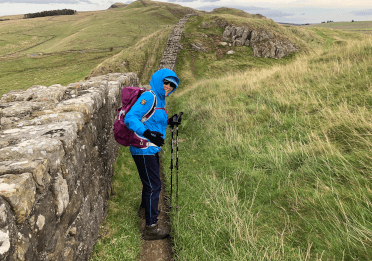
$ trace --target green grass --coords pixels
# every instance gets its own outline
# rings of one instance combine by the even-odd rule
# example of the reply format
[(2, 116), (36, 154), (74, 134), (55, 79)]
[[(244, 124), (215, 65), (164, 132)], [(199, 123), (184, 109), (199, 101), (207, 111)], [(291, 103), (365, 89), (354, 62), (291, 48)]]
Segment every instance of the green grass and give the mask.
[(1, 61), (0, 76), (1, 81), (0, 88), (0, 95), (1, 95), (15, 89), (24, 89), (32, 86), (33, 85), (40, 85), (49, 86), (57, 83), (64, 85), (83, 79), (89, 74), (92, 69), (92, 64), (99, 63), (106, 59), (108, 55), (112, 55), (118, 52), (116, 51), (111, 52), (107, 51), (106, 52), (80, 53), (71, 53), (33, 57), (22, 57), (12, 60)]
[[(326, 28), (315, 28), (280, 26), (267, 19), (258, 19), (237, 11), (222, 9), (219, 13), (202, 15), (187, 23), (182, 43), (184, 47), (178, 58), (176, 72), (181, 80), (180, 88), (166, 101), (169, 114), (185, 112), (179, 132), (179, 211), (171, 213), (176, 260), (369, 260), (372, 255), (372, 189), (371, 185), (372, 133), (372, 81), (372, 43), (367, 37), (360, 34)], [(169, 32), (185, 10), (179, 6), (145, 1), (147, 7), (138, 1), (117, 10), (81, 13), (77, 16), (59, 17), (3, 22), (0, 31), (1, 55), (22, 50), (56, 36), (52, 40), (0, 60), (0, 95), (12, 89), (27, 88), (34, 84), (49, 85), (58, 83), (66, 84), (80, 80), (89, 75), (121, 71), (134, 71), (142, 75), (141, 84), (147, 84), (152, 72), (156, 70)], [(137, 260), (141, 243), (137, 212), (140, 202), (141, 184), (135, 165), (127, 148), (122, 148), (114, 168), (113, 187), (115, 194), (109, 202), (108, 214), (102, 227), (91, 260)], [(222, 33), (222, 28), (202, 29), (198, 27), (203, 21), (210, 22), (218, 17), (259, 30), (264, 29), (285, 36), (301, 48), (301, 52), (279, 60), (253, 57), (251, 47), (234, 47), (235, 54), (231, 56), (215, 54), (215, 45)], [(170, 136), (167, 134), (163, 169), (169, 189)], [(211, 49), (205, 53), (196, 53), (188, 49), (192, 41), (200, 41)], [(62, 51), (82, 48), (90, 50), (86, 53)], [(33, 58), (27, 55), (41, 52), (45, 54)], [(108, 50), (115, 45), (124, 46)]]
[[(296, 57), (292, 63), (235, 74), (217, 79), (203, 80), (179, 90), (168, 104), (168, 111), (173, 112), (181, 111), (185, 112), (180, 129), (180, 166), (180, 211), (171, 213), (177, 260), (368, 260), (372, 254), (372, 188), (371, 184), (372, 156), (372, 120), (371, 71), (372, 54), (371, 41), (335, 47), (326, 56), (310, 55)], [(164, 170), (169, 181), (169, 169), (164, 165)]]
[(135, 72), (140, 80), (140, 84), (146, 85), (149, 84), (153, 72), (158, 69), (170, 34), (173, 28), (172, 27), (168, 27), (155, 32), (147, 37), (144, 38), (135, 45), (129, 48), (124, 49), (119, 53), (105, 60), (90, 72), (89, 77), (114, 72)]
[[(294, 53), (280, 59), (269, 59), (254, 57), (252, 47), (233, 47), (218, 45), (223, 40), (222, 36), (224, 29), (218, 26), (218, 23), (212, 23), (216, 20), (223, 19), (238, 26), (245, 26), (251, 30), (269, 30), (277, 37), (289, 39), (293, 43), (300, 48), (300, 53), (322, 53), (328, 51), (335, 43), (339, 45), (351, 39), (356, 40), (364, 39), (364, 35), (325, 28), (315, 28), (287, 27), (276, 24), (272, 20), (262, 19), (255, 19), (227, 14), (207, 14), (191, 18), (187, 23), (184, 32), (184, 37), (180, 40), (183, 47), (178, 56), (176, 71), (182, 82), (186, 85), (192, 84), (201, 79), (210, 79), (218, 76), (255, 69), (264, 68), (269, 68), (276, 65), (291, 63), (298, 53)], [(207, 48), (208, 52), (200, 52), (194, 51), (190, 46), (196, 42), (200, 43)], [(209, 28), (205, 29), (199, 26), (204, 22), (213, 25)], [(232, 55), (225, 54), (230, 49), (236, 52)]]
[[(134, 2), (127, 7), (93, 12), (80, 12), (76, 15), (68, 16), (58, 16), (28, 19), (21, 19), (2, 22), (0, 34), (0, 96), (12, 89), (25, 89), (35, 84), (48, 86), (55, 83), (66, 84), (84, 79), (91, 71), (105, 60), (122, 51), (135, 46), (140, 41), (157, 31), (168, 32), (168, 26), (173, 27), (189, 8), (171, 4), (166, 5), (153, 2), (147, 7)], [(32, 54), (39, 54), (37, 58), (30, 56)], [(139, 71), (139, 73), (145, 73), (147, 78), (149, 73)], [(165, 44), (159, 44), (160, 48)]]
[(89, 259), (92, 261), (137, 260), (141, 246), (140, 233), (140, 219), (137, 214), (141, 200), (141, 195), (142, 185), (137, 170), (136, 166), (132, 158), (128, 148), (121, 147), (118, 159), (114, 166), (114, 172), (112, 182), (112, 187), (115, 194), (110, 198), (107, 216), (100, 228), (100, 236), (94, 247), (94, 251)]
[(360, 33), (372, 35), (372, 21), (365, 21), (353, 22), (349, 21), (351, 22), (341, 22), (323, 23), (305, 26), (303, 27), (307, 27), (314, 28), (314, 27), (321, 28), (326, 28), (333, 29), (342, 30), (346, 32), (358, 32)]
[(372, 21), (361, 21), (353, 22), (349, 21), (351, 22), (341, 22), (323, 23), (305, 26), (308, 27), (319, 27), (336, 29), (343, 30), (361, 30), (370, 29), (372, 26)]

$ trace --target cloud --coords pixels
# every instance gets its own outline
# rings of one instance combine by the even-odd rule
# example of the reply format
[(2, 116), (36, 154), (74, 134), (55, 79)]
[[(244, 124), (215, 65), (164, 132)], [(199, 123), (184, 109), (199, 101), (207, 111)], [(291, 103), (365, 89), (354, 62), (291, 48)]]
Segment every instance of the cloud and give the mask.
[[(168, 0), (168, 2), (196, 2), (200, 0), (198, 0)], [(220, 0), (216, 0), (218, 1)]]
[(14, 4), (14, 3), (33, 4), (78, 4), (82, 3), (93, 4), (91, 1), (87, 0), (10, 0), (12, 1), (6, 0), (0, 0), (0, 3), (10, 3)]
[(273, 18), (282, 17), (293, 16), (296, 14), (292, 13), (287, 13), (282, 11), (276, 10), (271, 10), (267, 11), (264, 11), (259, 14), (263, 15), (268, 18)]
[[(273, 18), (284, 17), (293, 16), (296, 14), (292, 13), (285, 12), (278, 10), (272, 10), (268, 8), (265, 8), (253, 6), (229, 5), (231, 6), (228, 7), (242, 10), (251, 14), (256, 14), (258, 13), (268, 18)], [(212, 5), (207, 5), (205, 6), (199, 7), (196, 9), (207, 11), (211, 11), (217, 8), (221, 7), (222, 6)]]
[(371, 16), (372, 14), (372, 9), (367, 9), (367, 10), (352, 12), (352, 14), (359, 16)]

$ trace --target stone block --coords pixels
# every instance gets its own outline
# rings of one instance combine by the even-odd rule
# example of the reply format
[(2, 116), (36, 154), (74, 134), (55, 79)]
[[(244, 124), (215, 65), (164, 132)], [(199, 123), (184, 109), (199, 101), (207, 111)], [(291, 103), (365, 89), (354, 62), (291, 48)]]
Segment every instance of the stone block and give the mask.
[[(43, 115), (42, 115), (32, 119), (33, 120), (22, 120), (18, 122), (17, 121), (16, 127), (32, 126), (43, 125), (54, 123), (67, 122), (74, 122), (77, 126), (80, 132), (85, 123), (84, 121), (83, 114), (79, 112), (76, 112), (54, 113), (51, 111), (52, 113), (45, 112), (48, 113)], [(43, 111), (39, 113), (33, 113), (34, 116), (37, 116), (34, 114), (40, 114), (46, 111)]]
[(244, 28), (244, 31), (243, 31), (241, 39), (242, 43), (245, 43), (248, 38), (249, 40), (250, 35), (250, 31), (246, 28)]
[(52, 172), (58, 168), (63, 157), (65, 153), (62, 142), (59, 140), (42, 137), (37, 137), (37, 138), (29, 140), (22, 141), (12, 146), (10, 144), (6, 147), (0, 149), (0, 161), (6, 161), (18, 159), (36, 160), (37, 159), (44, 158), (48, 159)]
[(35, 205), (35, 208), (32, 215), (28, 221), (32, 232), (34, 236), (37, 241), (36, 249), (39, 253), (43, 252), (51, 240), (55, 232), (58, 223), (58, 219), (55, 213), (55, 208), (53, 196), (52, 192), (49, 189), (43, 196), (39, 198)]
[(233, 46), (242, 46), (243, 45), (241, 40), (239, 39), (238, 39), (233, 42)]
[(0, 194), (11, 206), (15, 214), (17, 224), (23, 223), (29, 215), (33, 207), (35, 201), (36, 189), (35, 183), (31, 173), (26, 173), (17, 175), (7, 174), (0, 176)]
[(10, 205), (0, 196), (0, 260), (8, 260), (8, 257), (12, 256), (15, 250), (15, 240), (17, 232), (17, 226), (16, 228), (15, 218), (12, 212)]
[(8, 141), (8, 144), (14, 143), (14, 141), (25, 140), (30, 140), (36, 137), (40, 137), (55, 138), (61, 140), (63, 145), (66, 150), (70, 151), (74, 145), (75, 141), (77, 137), (78, 127), (75, 122), (63, 121), (65, 122), (52, 123), (44, 125), (34, 125), (26, 126), (0, 131), (0, 137), (2, 137), (4, 142)]
[(56, 212), (57, 217), (61, 216), (66, 208), (69, 202), (69, 196), (67, 183), (65, 179), (63, 179), (62, 175), (58, 174), (53, 184), (53, 195)]
[(236, 36), (238, 37), (242, 37), (244, 30), (244, 28), (242, 27), (236, 27)]
[(248, 39), (252, 42), (254, 42), (258, 40), (259, 39), (258, 35), (259, 36), (258, 32), (254, 30), (252, 32), (251, 30), (250, 39)]

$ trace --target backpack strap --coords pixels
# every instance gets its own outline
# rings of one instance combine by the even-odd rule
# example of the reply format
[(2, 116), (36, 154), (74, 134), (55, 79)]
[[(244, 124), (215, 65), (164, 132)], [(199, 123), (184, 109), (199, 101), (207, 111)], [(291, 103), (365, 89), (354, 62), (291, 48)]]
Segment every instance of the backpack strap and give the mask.
[(155, 108), (155, 110), (164, 110), (168, 116), (168, 113), (166, 109), (164, 108)]
[(157, 105), (157, 101), (155, 93), (151, 90), (148, 91), (151, 92), (154, 96), (154, 100), (152, 105), (149, 111), (145, 113), (146, 114), (142, 117), (141, 122), (143, 123), (149, 119), (154, 113)]

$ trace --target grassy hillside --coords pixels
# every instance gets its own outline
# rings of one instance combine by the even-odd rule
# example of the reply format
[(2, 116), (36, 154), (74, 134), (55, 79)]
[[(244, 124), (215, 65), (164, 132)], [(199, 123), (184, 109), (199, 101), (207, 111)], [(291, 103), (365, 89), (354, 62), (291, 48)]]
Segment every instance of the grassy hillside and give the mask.
[(174, 27), (169, 26), (153, 33), (149, 36), (145, 37), (134, 46), (124, 49), (119, 53), (105, 60), (90, 72), (89, 77), (100, 75), (113, 72), (135, 72), (140, 79), (140, 83), (144, 85), (149, 84), (152, 75), (159, 67), (167, 42), (169, 35)]
[[(371, 40), (362, 35), (325, 28), (305, 28), (277, 25), (268, 19), (258, 19), (223, 13), (217, 15), (207, 14), (192, 18), (187, 24), (182, 42), (183, 48), (178, 60), (176, 72), (181, 77), (181, 87), (168, 101), (168, 113), (185, 112), (180, 130), (179, 173), (179, 211), (171, 213), (176, 255), (176, 260), (365, 260), (370, 256), (372, 229), (371, 211), (372, 189), (370, 184), (371, 158), (371, 104)], [(301, 52), (279, 60), (253, 57), (249, 47), (235, 47), (236, 54), (232, 57), (223, 55), (224, 49), (213, 44), (221, 40), (222, 28), (213, 27), (208, 29), (199, 28), (200, 23), (215, 21), (216, 17), (259, 29), (265, 29), (285, 36), (302, 48)], [(115, 182), (117, 190), (121, 192), (119, 179), (125, 178), (129, 184), (135, 184), (137, 172), (131, 162), (123, 164), (122, 160), (130, 157), (127, 148), (122, 148), (116, 167)], [(170, 136), (167, 136), (162, 168), (166, 175), (169, 189)], [(197, 53), (190, 50), (189, 46), (195, 39), (211, 49), (205, 53)], [(118, 236), (108, 236), (100, 239), (96, 249), (112, 248), (112, 241)], [(95, 252), (95, 260), (114, 260), (119, 257), (102, 250)], [(115, 204), (126, 204), (132, 196), (115, 196)], [(134, 198), (135, 202), (128, 207), (134, 217), (139, 204), (139, 198)], [(135, 50), (148, 52), (150, 44), (145, 41)], [(124, 165), (133, 170), (125, 170), (126, 176), (120, 170)], [(122, 246), (122, 252), (132, 248), (128, 241), (128, 246)], [(134, 220), (125, 229), (136, 226)], [(128, 52), (127, 57), (135, 57)]]
[[(216, 75), (223, 75), (255, 69), (264, 68), (269, 68), (275, 65), (291, 63), (295, 57), (301, 53), (317, 53), (325, 51), (333, 47), (335, 42), (339, 44), (345, 43), (351, 39), (356, 40), (364, 39), (364, 36), (356, 33), (333, 30), (326, 28), (306, 28), (290, 26), (282, 26), (269, 19), (251, 15), (244, 12), (229, 8), (221, 8), (216, 11), (191, 18), (186, 25), (181, 43), (183, 47), (178, 57), (176, 71), (186, 85), (194, 83), (200, 79), (209, 78), (215, 78)], [(222, 20), (238, 26), (245, 26), (252, 30), (264, 30), (271, 31), (278, 39), (283, 38), (288, 39), (293, 43), (300, 48), (300, 52), (291, 54), (281, 59), (267, 59), (254, 57), (252, 47), (243, 46), (239, 47), (224, 46), (219, 43), (223, 41), (222, 35), (225, 28), (219, 26)], [(192, 49), (191, 44), (200, 43), (207, 49), (207, 52), (198, 52)], [(210, 28), (201, 28), (202, 22), (211, 25)], [(235, 52), (232, 56), (226, 53), (231, 50)]]
[[(372, 40), (354, 41), (350, 37), (343, 46), (335, 42), (321, 53), (302, 54), (295, 57), (291, 63), (274, 65), (269, 68), (256, 68), (215, 79), (203, 79), (192, 85), (183, 86), (168, 103), (170, 113), (184, 111), (184, 116), (180, 131), (180, 172), (179, 199), (180, 211), (171, 213), (177, 260), (369, 260), (372, 255), (372, 160), (372, 94)], [(163, 165), (164, 170), (169, 177), (168, 165)], [(169, 136), (166, 144), (170, 143)]]
[(134, 2), (126, 7), (94, 12), (80, 12), (76, 15), (47, 17), (28, 19), (14, 19), (1, 22), (0, 33), (0, 96), (12, 89), (24, 89), (36, 84), (49, 86), (58, 83), (63, 85), (83, 79), (98, 65), (108, 58), (126, 49), (134, 46), (143, 39), (156, 32), (166, 33), (168, 26), (173, 27), (183, 15), (191, 10), (178, 5), (170, 4), (166, 6), (162, 3), (144, 1), (145, 5), (141, 2)]
[[(191, 19), (186, 26), (176, 70), (181, 80), (180, 88), (166, 101), (169, 114), (184, 111), (184, 116), (179, 132), (179, 212), (172, 211), (172, 226), (177, 260), (369, 260), (372, 255), (372, 160), (372, 110), (372, 41), (368, 36), (334, 28), (282, 26), (260, 16), (253, 16), (235, 9), (221, 8), (212, 13), (204, 13)], [(12, 89), (29, 87), (34, 84), (65, 84), (82, 79), (86, 76), (111, 72), (134, 71), (141, 75), (143, 85), (147, 83), (152, 73), (156, 70), (169, 33), (173, 26), (189, 9), (176, 5), (146, 1), (136, 1), (126, 7), (97, 12), (86, 12), (73, 16), (2, 21), (0, 31), (1, 56), (0, 61), (0, 94)], [(110, 206), (91, 260), (135, 260), (140, 250), (140, 233), (137, 212), (140, 202), (141, 187), (136, 168), (127, 148), (121, 148), (120, 155), (114, 167), (113, 187), (115, 194), (109, 202)], [(199, 28), (202, 22), (212, 23), (218, 19), (257, 29), (264, 29), (287, 38), (300, 47), (301, 51), (281, 59), (254, 58), (251, 47), (224, 47), (220, 45), (223, 29), (216, 26), (207, 29)], [(169, 187), (170, 137), (168, 133), (162, 167)], [(209, 49), (204, 53), (192, 51), (190, 45), (196, 41), (200, 42)], [(231, 56), (225, 54), (230, 48), (236, 52)]]
[[(304, 28), (278, 25), (269, 20), (233, 15), (228, 8), (219, 14), (207, 14), (191, 18), (186, 27), (176, 71), (182, 80), (179, 89), (168, 101), (168, 113), (185, 112), (180, 130), (179, 212), (171, 212), (176, 255), (177, 260), (366, 260), (370, 254), (372, 229), (371, 210), (372, 191), (369, 183), (371, 166), (370, 136), (371, 76), (371, 41), (362, 35), (325, 28)], [(285, 36), (301, 47), (301, 52), (279, 60), (254, 57), (249, 47), (234, 47), (235, 55), (231, 57), (224, 54), (229, 50), (214, 44), (221, 40), (222, 28), (201, 29), (201, 22), (212, 22), (219, 18), (258, 29), (265, 29)], [(95, 246), (94, 260), (119, 260), (124, 252), (134, 257), (138, 251), (130, 242), (136, 242), (136, 235), (130, 234), (125, 238), (119, 237), (123, 232), (104, 235)], [(123, 226), (120, 214), (123, 210), (113, 207), (107, 219), (109, 230), (131, 231), (137, 227), (136, 213), (140, 200), (132, 190), (126, 195), (116, 195), (111, 204), (124, 206), (130, 218)], [(136, 170), (127, 148), (122, 148), (115, 170), (114, 184), (116, 191), (125, 191), (123, 180), (140, 195)], [(115, 68), (124, 57), (131, 61), (136, 57), (147, 57), (154, 41), (145, 39), (137, 46), (122, 52), (96, 68)], [(170, 136), (167, 136), (162, 168), (166, 175), (169, 189)], [(210, 50), (205, 53), (196, 53), (189, 48), (192, 41), (202, 41)], [(148, 39), (154, 39), (162, 34), (160, 30)]]
[(364, 33), (362, 34), (372, 35), (372, 21), (361, 21), (353, 22), (349, 21), (351, 22), (341, 22), (323, 23), (305, 26), (306, 27), (315, 27), (326, 28), (335, 29), (353, 32)]

